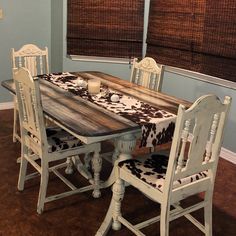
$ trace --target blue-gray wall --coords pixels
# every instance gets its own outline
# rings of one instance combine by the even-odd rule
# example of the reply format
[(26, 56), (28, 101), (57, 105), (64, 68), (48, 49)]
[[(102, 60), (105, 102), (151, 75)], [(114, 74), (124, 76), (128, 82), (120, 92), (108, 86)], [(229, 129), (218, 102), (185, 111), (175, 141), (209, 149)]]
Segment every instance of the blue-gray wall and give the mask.
[(199, 97), (206, 94), (215, 94), (220, 97), (222, 101), (226, 95), (231, 96), (232, 98), (232, 103), (229, 116), (226, 127), (225, 132), (224, 138), (223, 147), (235, 153), (236, 153), (236, 147), (235, 143), (236, 139), (236, 90), (217, 85), (212, 84), (182, 75), (177, 75), (173, 73), (166, 72), (164, 77), (163, 90), (166, 93), (190, 101), (195, 101)]
[[(0, 6), (3, 10), (4, 18), (0, 20), (0, 82), (4, 80), (12, 78), (11, 64), (10, 53), (11, 48), (19, 49), (23, 45), (28, 43), (32, 43), (38, 45), (39, 47), (43, 47), (47, 46), (50, 53), (51, 43), (51, 1), (45, 0), (36, 1), (34, 0), (0, 0)], [(12, 98), (6, 90), (0, 86), (0, 103), (12, 101)]]
[[(4, 12), (4, 19), (0, 21), (0, 81), (11, 77), (10, 50), (11, 46), (17, 48), (26, 43), (34, 43), (42, 47), (48, 46), (51, 57), (51, 71), (57, 71), (98, 70), (115, 75), (127, 80), (129, 79), (130, 71), (130, 65), (74, 61), (66, 57), (66, 0), (54, 0), (50, 1), (46, 0), (34, 1), (26, 0), (16, 1), (3, 0), (0, 5)], [(180, 75), (165, 71), (163, 87), (163, 92), (186, 100), (193, 101), (203, 94), (213, 93), (222, 98), (226, 95), (230, 95), (233, 99), (229, 119), (227, 124), (223, 146), (227, 149), (236, 153), (236, 145), (234, 144), (236, 137), (236, 90), (197, 80), (184, 75)], [(0, 88), (0, 103), (11, 101), (11, 96), (2, 88)]]
[(62, 71), (63, 67), (63, 0), (51, 0), (51, 26), (52, 24), (51, 31), (51, 59), (52, 57), (51, 66), (51, 71), (53, 72), (58, 71)]
[[(231, 151), (236, 153), (236, 147), (235, 143), (236, 135), (236, 90), (208, 83), (203, 81), (197, 80), (184, 75), (178, 75), (174, 73), (166, 72), (164, 75), (163, 92), (192, 102), (202, 95), (212, 93), (217, 95), (222, 98), (226, 95), (232, 96), (233, 100), (230, 113), (225, 132), (223, 147)], [(112, 74), (121, 78), (128, 80), (130, 73), (130, 69), (129, 65), (114, 64), (87, 62), (73, 61), (66, 56), (66, 0), (61, 4), (60, 8), (63, 13), (63, 71), (89, 70), (97, 70)], [(147, 22), (147, 17), (144, 21)]]

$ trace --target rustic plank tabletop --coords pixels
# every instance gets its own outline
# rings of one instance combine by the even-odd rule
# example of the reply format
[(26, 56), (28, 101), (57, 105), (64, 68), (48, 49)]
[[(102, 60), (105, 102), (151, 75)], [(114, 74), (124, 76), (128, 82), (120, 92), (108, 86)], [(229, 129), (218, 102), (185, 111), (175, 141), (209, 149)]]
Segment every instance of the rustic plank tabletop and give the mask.
[[(99, 141), (107, 139), (110, 137), (117, 137), (128, 132), (140, 132), (140, 126), (137, 124), (127, 119), (85, 100), (84, 99), (45, 80), (40, 80), (40, 86), (42, 97), (43, 108), (46, 115), (56, 122), (57, 124), (66, 129), (87, 143), (93, 142), (94, 140)], [(101, 72), (75, 72), (74, 74), (79, 76), (87, 80), (95, 78), (99, 78), (104, 86), (106, 85), (110, 88), (119, 92), (139, 99), (156, 107), (176, 114), (179, 104), (184, 104), (187, 108), (191, 105), (189, 102), (158, 92), (152, 91), (143, 87), (118, 78)], [(15, 90), (13, 80), (7, 80), (2, 82), (2, 86), (6, 88), (14, 94)]]

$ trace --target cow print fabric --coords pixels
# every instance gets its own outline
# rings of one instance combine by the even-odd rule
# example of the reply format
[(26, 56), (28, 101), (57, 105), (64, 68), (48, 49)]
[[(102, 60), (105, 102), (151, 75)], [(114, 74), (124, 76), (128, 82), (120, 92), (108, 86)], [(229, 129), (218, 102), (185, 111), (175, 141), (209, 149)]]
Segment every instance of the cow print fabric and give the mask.
[[(168, 164), (168, 162), (169, 156), (154, 154), (148, 157), (143, 157), (132, 159), (127, 160), (119, 162), (119, 167), (134, 176), (146, 183), (162, 192), (163, 192), (165, 178)], [(178, 180), (173, 183), (173, 188), (179, 187), (179, 186), (190, 183), (208, 176), (206, 171), (193, 175)]]
[[(51, 153), (69, 149), (78, 147), (83, 145), (83, 143), (79, 140), (64, 130), (60, 128), (56, 127), (57, 128), (48, 128), (47, 127), (46, 132), (48, 143), (48, 152)], [(35, 136), (30, 133), (28, 133), (34, 140), (35, 142), (39, 143), (39, 141), (36, 136)]]
[[(171, 141), (173, 135), (175, 124), (176, 115), (175, 115), (164, 110), (159, 109), (135, 98), (117, 92), (111, 89), (106, 86), (102, 85), (100, 93), (96, 95), (90, 95), (88, 92), (86, 85), (87, 85), (87, 81), (80, 77), (74, 75), (68, 72), (62, 73), (45, 74), (40, 76), (38, 76), (68, 91), (102, 107), (108, 110), (128, 119), (134, 122), (142, 127), (142, 136), (140, 146), (147, 147), (151, 147)], [(116, 93), (120, 98), (118, 102), (111, 102), (111, 96)]]

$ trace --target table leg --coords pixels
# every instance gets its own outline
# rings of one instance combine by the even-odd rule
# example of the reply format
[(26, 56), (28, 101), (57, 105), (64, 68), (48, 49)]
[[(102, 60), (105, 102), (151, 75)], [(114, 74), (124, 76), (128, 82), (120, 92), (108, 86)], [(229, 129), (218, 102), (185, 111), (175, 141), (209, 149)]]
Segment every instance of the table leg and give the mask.
[[(110, 186), (114, 183), (116, 179), (115, 172), (116, 164), (120, 161), (121, 161), (133, 158), (131, 154), (134, 149), (136, 145), (136, 139), (135, 135), (131, 134), (129, 134), (119, 137), (115, 143), (116, 145), (115, 149), (116, 148), (120, 154), (119, 155), (118, 160), (115, 164), (108, 180), (100, 185), (101, 188), (105, 188)], [(115, 212), (117, 213), (120, 206), (120, 205), (116, 203), (114, 199), (112, 198), (110, 205), (104, 220), (96, 234), (96, 236), (101, 236), (106, 235), (107, 231), (108, 231), (112, 224), (112, 219), (114, 210), (116, 210)], [(113, 224), (113, 228), (118, 229), (120, 228), (119, 222), (116, 222)], [(113, 190), (113, 192), (116, 191), (117, 186), (120, 187), (119, 185), (114, 185)], [(122, 189), (121, 194), (122, 195), (124, 191), (122, 186), (121, 185)], [(118, 195), (118, 198), (123, 196)]]
[(99, 154), (99, 152), (94, 152), (94, 155), (92, 159), (92, 166), (94, 173), (94, 184), (93, 197), (95, 198), (99, 198), (101, 196), (101, 192), (100, 190), (101, 186), (100, 181), (100, 173), (102, 166), (102, 159)]
[(115, 147), (114, 151), (112, 155), (112, 164), (114, 165), (115, 162), (118, 158), (120, 153), (118, 149), (118, 145), (117, 144), (118, 140), (117, 137), (114, 141), (114, 145)]
[[(117, 159), (119, 161), (127, 160), (132, 158), (132, 156), (131, 154), (134, 149), (136, 145), (136, 136), (132, 134), (126, 134), (126, 135), (119, 137), (115, 142), (115, 149), (119, 155)], [(102, 188), (106, 188), (112, 185), (115, 181), (115, 164), (114, 166), (111, 173), (109, 177), (105, 182), (101, 183), (100, 187)]]
[(71, 157), (67, 157), (66, 163), (66, 167), (65, 172), (68, 176), (69, 175), (73, 173), (73, 163)]
[(120, 137), (117, 141), (117, 148), (120, 153), (118, 158), (120, 162), (121, 161), (133, 158), (132, 157), (131, 153), (132, 153), (136, 145), (136, 138), (134, 134), (127, 134), (125, 135)]

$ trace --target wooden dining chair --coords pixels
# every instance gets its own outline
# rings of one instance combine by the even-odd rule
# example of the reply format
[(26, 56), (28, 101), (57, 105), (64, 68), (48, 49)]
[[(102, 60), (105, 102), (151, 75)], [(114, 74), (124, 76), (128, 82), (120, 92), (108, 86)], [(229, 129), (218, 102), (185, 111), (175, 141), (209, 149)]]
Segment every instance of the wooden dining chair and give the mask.
[[(231, 98), (226, 96), (223, 103), (214, 95), (205, 95), (198, 99), (187, 111), (184, 106), (180, 104), (179, 108), (173, 140), (169, 156), (159, 154), (122, 161), (116, 164), (116, 181), (113, 187), (113, 195), (111, 203), (105, 219), (96, 235), (105, 235), (111, 224), (114, 230), (119, 230), (122, 224), (131, 230), (135, 235), (144, 235), (140, 229), (160, 220), (160, 236), (169, 236), (169, 222), (178, 218), (184, 216), (200, 229), (206, 236), (212, 236), (212, 198), (217, 167), (222, 140), (223, 131), (231, 102)], [(134, 225), (123, 217), (121, 213), (121, 202), (123, 198), (125, 189), (125, 181), (139, 190), (152, 200), (160, 204), (160, 216), (153, 218), (141, 223)], [(181, 206), (185, 198), (204, 192), (203, 198), (198, 202), (185, 208)], [(204, 226), (189, 213), (204, 208)]]
[[(152, 90), (160, 92), (162, 88), (163, 79), (164, 73), (164, 65), (157, 65), (156, 61), (153, 58), (149, 57), (144, 57), (139, 63), (137, 58), (133, 58), (133, 64), (131, 72), (130, 82), (143, 86)], [(153, 153), (155, 150), (154, 146), (149, 151)]]
[(137, 58), (134, 58), (131, 73), (130, 82), (143, 86), (156, 91), (161, 91), (163, 79), (164, 71), (164, 66), (162, 65), (157, 65), (157, 64), (154, 59), (149, 57), (144, 57), (146, 58), (142, 59), (139, 63)]
[[(93, 190), (93, 194), (95, 198), (98, 191), (96, 186), (99, 186), (98, 172), (94, 171), (94, 180), (91, 185), (85, 186), (87, 187), (78, 188), (74, 185), (57, 170), (63, 167), (71, 168), (65, 160), (62, 164), (58, 163), (59, 160), (68, 159), (68, 157), (76, 157), (81, 154), (93, 153), (92, 163), (94, 164), (93, 169), (99, 171), (96, 165), (98, 159), (99, 161), (100, 144), (97, 143), (86, 145), (64, 130), (58, 127), (56, 128), (46, 128), (45, 123), (41, 97), (39, 86), (39, 79), (36, 77), (32, 77), (27, 69), (20, 67), (22, 68), (14, 70), (14, 78), (19, 111), (21, 134), (21, 162), (18, 183), (18, 190), (23, 191), (25, 182), (39, 174), (41, 178), (37, 209), (38, 214), (43, 213), (44, 204), (70, 195), (89, 190)], [(46, 196), (48, 181), (50, 172), (52, 172), (62, 180), (71, 190), (58, 194), (50, 196)], [(36, 169), (36, 173), (27, 174), (27, 164), (29, 163)], [(56, 161), (56, 165), (52, 164)]]
[[(13, 48), (11, 49), (12, 69), (23, 67), (27, 68), (30, 72), (32, 76), (35, 76), (39, 74), (49, 73), (48, 51), (48, 48), (42, 49), (33, 44), (26, 44), (18, 50), (17, 51)], [(17, 109), (17, 102), (15, 96), (14, 98), (14, 113), (13, 134), (13, 142), (20, 141), (21, 141), (20, 134), (19, 136), (18, 129), (19, 131), (18, 122), (19, 124), (18, 119), (19, 119)]]

